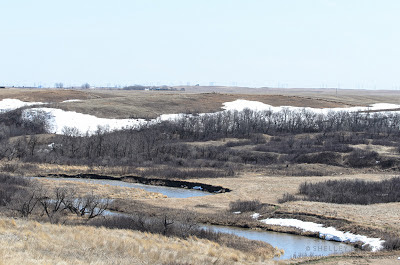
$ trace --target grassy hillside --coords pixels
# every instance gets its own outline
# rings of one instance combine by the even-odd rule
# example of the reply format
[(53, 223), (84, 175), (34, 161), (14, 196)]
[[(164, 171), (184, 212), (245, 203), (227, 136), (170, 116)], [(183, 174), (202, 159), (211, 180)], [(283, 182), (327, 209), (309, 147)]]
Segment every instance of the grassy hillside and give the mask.
[[(132, 231), (90, 227), (86, 226), (73, 226), (55, 225), (18, 219), (16, 220), (2, 217), (0, 221), (0, 264), (256, 264), (263, 255), (253, 255), (219, 245), (211, 241), (192, 238), (185, 240), (177, 238)], [(271, 257), (275, 250), (271, 248), (269, 253)]]

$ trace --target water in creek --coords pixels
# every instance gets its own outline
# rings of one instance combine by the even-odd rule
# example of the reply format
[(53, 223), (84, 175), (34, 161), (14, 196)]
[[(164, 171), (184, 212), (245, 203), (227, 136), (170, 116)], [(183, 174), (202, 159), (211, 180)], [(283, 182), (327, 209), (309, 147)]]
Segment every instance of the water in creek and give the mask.
[[(264, 241), (274, 246), (284, 250), (284, 254), (276, 259), (286, 259), (310, 256), (327, 256), (333, 254), (339, 254), (353, 251), (355, 250), (353, 246), (338, 242), (290, 234), (267, 231), (262, 231), (230, 227), (207, 225), (201, 226), (206, 229), (211, 229), (218, 232), (234, 234), (248, 239)], [(139, 184), (113, 180), (84, 179), (80, 178), (46, 178), (44, 179), (59, 180), (66, 180), (93, 184), (110, 185), (116, 186), (138, 188), (153, 192), (161, 193), (171, 198), (187, 198), (197, 196), (211, 195), (211, 193), (191, 189), (177, 188)], [(111, 215), (130, 216), (126, 214), (115, 213), (107, 210), (104, 215)]]
[(343, 243), (315, 238), (296, 235), (269, 231), (263, 231), (220, 226), (211, 226), (207, 225), (202, 227), (211, 229), (218, 232), (228, 233), (247, 238), (247, 239), (265, 241), (273, 246), (284, 250), (284, 254), (275, 259), (288, 259), (308, 256), (326, 256), (334, 254), (340, 254), (355, 251), (354, 247)]

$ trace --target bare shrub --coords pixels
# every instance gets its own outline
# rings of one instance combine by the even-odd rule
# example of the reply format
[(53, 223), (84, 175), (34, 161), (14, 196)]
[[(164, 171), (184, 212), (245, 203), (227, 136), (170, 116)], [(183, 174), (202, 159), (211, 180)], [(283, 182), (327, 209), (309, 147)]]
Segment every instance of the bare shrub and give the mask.
[(174, 236), (182, 238), (186, 238), (190, 236), (193, 236), (214, 241), (218, 240), (220, 233), (214, 232), (210, 230), (201, 228), (192, 220), (183, 220), (177, 221), (171, 216), (166, 215), (156, 216), (148, 216), (143, 213), (139, 213), (128, 216), (109, 216), (106, 218), (92, 220), (87, 224), (95, 226), (103, 226), (109, 228), (122, 229), (126, 229), (162, 234), (168, 236)]
[(234, 171), (228, 168), (228, 170), (224, 171), (212, 169), (192, 169), (194, 170), (186, 169), (180, 169), (169, 167), (162, 169), (158, 169), (154, 168), (146, 169), (140, 172), (141, 176), (144, 177), (153, 176), (162, 178), (171, 179), (175, 178), (177, 179), (200, 178), (215, 178), (231, 176), (234, 174)]
[(359, 180), (332, 180), (316, 183), (312, 183), (306, 182), (301, 184), (299, 188), (299, 193), (306, 196), (308, 200), (324, 202), (344, 204), (352, 203), (353, 204), (372, 204), (377, 203), (400, 202), (400, 177), (397, 177), (386, 180), (376, 182)]
[(13, 196), (18, 193), (24, 194), (26, 189), (30, 186), (32, 185), (32, 181), (22, 177), (16, 177), (3, 174), (0, 174), (0, 206), (4, 206), (10, 203), (11, 201)]
[(21, 217), (27, 218), (28, 217), (33, 213), (37, 206), (39, 201), (38, 200), (38, 196), (41, 192), (40, 187), (36, 187), (31, 189), (25, 190), (18, 190), (11, 198), (11, 199), (7, 205), (7, 207), (17, 212), (21, 215)]
[(390, 238), (386, 238), (384, 244), (383, 242), (383, 246), (385, 250), (399, 250), (400, 248), (400, 238), (398, 237), (388, 237)]
[(229, 211), (234, 212), (239, 212), (237, 211), (244, 212), (256, 211), (260, 209), (261, 209), (263, 205), (262, 204), (259, 200), (250, 200), (246, 201), (239, 200), (232, 202), (229, 205)]
[(362, 167), (368, 167), (376, 165), (380, 158), (378, 153), (374, 151), (356, 149), (349, 154), (346, 159), (346, 163), (351, 167), (361, 168)]
[(332, 152), (320, 152), (322, 153), (309, 154), (305, 154), (297, 156), (294, 160), (297, 163), (315, 163), (331, 165), (340, 165), (340, 158), (341, 158), (340, 154), (339, 154)]
[(13, 164), (7, 163), (8, 164), (3, 164), (5, 165), (1, 166), (1, 171), (6, 172), (13, 173), (18, 169), (18, 165), (17, 164)]
[(80, 217), (84, 217), (88, 219), (91, 219), (102, 215), (109, 205), (110, 201), (109, 199), (104, 199), (94, 195), (95, 194), (90, 194), (83, 197), (77, 198), (71, 198), (67, 201), (64, 202), (65, 208), (76, 214), (76, 215)]
[(278, 199), (278, 203), (284, 203), (289, 201), (293, 201), (300, 200), (297, 197), (289, 193), (285, 193), (282, 197), (283, 198)]
[(241, 140), (239, 141), (229, 141), (224, 145), (227, 147), (231, 147), (240, 146), (252, 144), (253, 143), (249, 140)]

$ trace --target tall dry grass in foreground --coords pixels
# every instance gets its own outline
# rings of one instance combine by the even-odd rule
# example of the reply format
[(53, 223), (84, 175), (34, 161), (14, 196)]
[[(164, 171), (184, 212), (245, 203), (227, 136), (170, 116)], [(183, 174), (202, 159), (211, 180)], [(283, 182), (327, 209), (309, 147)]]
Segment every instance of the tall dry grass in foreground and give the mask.
[[(211, 241), (192, 238), (185, 240), (177, 238), (126, 230), (115, 230), (82, 226), (67, 226), (37, 223), (39, 222), (17, 219), (13, 219), (2, 217), (0, 221), (0, 264), (170, 264), (260, 264), (259, 257), (219, 245)], [(265, 264), (274, 263), (267, 260)]]

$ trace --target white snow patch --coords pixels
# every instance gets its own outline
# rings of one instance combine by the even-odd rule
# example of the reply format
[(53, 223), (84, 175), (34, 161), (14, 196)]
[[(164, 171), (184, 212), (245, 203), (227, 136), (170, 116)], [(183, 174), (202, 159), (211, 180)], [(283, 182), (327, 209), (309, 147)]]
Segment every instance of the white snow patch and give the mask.
[(37, 105), (41, 105), (46, 104), (48, 103), (38, 102), (24, 102), (20, 100), (16, 99), (8, 99), (8, 98), (0, 101), (0, 113), (4, 113), (10, 111), (26, 106)]
[(400, 105), (387, 103), (379, 103), (373, 104), (367, 107), (357, 106), (359, 107), (337, 108), (319, 108), (303, 107), (283, 106), (275, 107), (271, 105), (256, 101), (243, 100), (239, 99), (234, 101), (230, 102), (223, 103), (223, 109), (230, 111), (242, 111), (245, 109), (249, 109), (255, 111), (267, 111), (269, 110), (274, 112), (278, 112), (287, 109), (293, 111), (300, 111), (305, 110), (320, 114), (326, 114), (330, 112), (338, 112), (345, 111), (352, 112), (373, 110), (376, 111), (382, 110), (387, 110), (400, 109)]
[(184, 117), (190, 116), (191, 115), (181, 114), (163, 114), (161, 115), (155, 120), (160, 121), (170, 121), (177, 120)]
[[(36, 114), (41, 114), (45, 116), (48, 121), (50, 133), (63, 134), (65, 128), (74, 128), (82, 135), (87, 133), (90, 135), (94, 134), (99, 127), (111, 131), (127, 128), (138, 128), (144, 125), (158, 123), (163, 121), (174, 120), (194, 116), (190, 114), (164, 114), (155, 119), (150, 120), (140, 119), (113, 119), (99, 118), (95, 116), (71, 111), (65, 111), (53, 108), (35, 108), (24, 110), (24, 114), (26, 118), (31, 118)], [(256, 101), (240, 100), (241, 99), (230, 102), (223, 103), (225, 111), (229, 111), (234, 110), (241, 111), (247, 108), (257, 111), (269, 110), (274, 111), (281, 111), (285, 109), (296, 111), (308, 110), (317, 113), (326, 114), (332, 111), (346, 111), (375, 110), (387, 110), (400, 108), (400, 105), (382, 103), (374, 104), (369, 107), (335, 108), (328, 109), (306, 108), (293, 107), (289, 106), (276, 107)], [(12, 107), (14, 109), (23, 106), (37, 104), (46, 104), (39, 102), (24, 102), (17, 100), (9, 99), (0, 101), (0, 113), (4, 109)], [(212, 115), (216, 113), (203, 113), (198, 115)], [(70, 102), (79, 100), (67, 100)], [(1, 102), (5, 106), (2, 108)]]
[(44, 115), (48, 118), (49, 131), (50, 133), (63, 134), (65, 128), (75, 128), (82, 134), (88, 133), (90, 135), (94, 134), (99, 128), (110, 131), (127, 128), (134, 128), (146, 123), (145, 119), (115, 119), (99, 118), (95, 116), (86, 114), (79, 113), (71, 111), (65, 111), (60, 109), (50, 108), (33, 108), (24, 110), (23, 115), (27, 118), (32, 117), (38, 115)]
[(321, 224), (311, 222), (307, 222), (295, 219), (276, 219), (272, 218), (270, 219), (264, 219), (260, 222), (271, 225), (277, 225), (281, 226), (294, 227), (307, 231), (314, 232), (318, 232), (320, 237), (328, 240), (332, 240), (342, 242), (349, 242), (353, 243), (359, 241), (364, 243), (363, 246), (364, 247), (368, 245), (370, 246), (372, 251), (377, 251), (382, 249), (384, 241), (379, 238), (371, 238), (364, 236), (355, 234), (348, 232), (337, 231), (334, 227), (325, 227)]
[(234, 211), (236, 212), (232, 212), (235, 214), (241, 214), (241, 211)]
[(191, 189), (199, 190), (203, 190), (204, 189), (200, 186), (195, 186)]
[(70, 100), (65, 100), (60, 103), (64, 103), (73, 102), (79, 102), (84, 100), (76, 99), (68, 99)]
[(261, 215), (259, 213), (255, 213), (250, 216), (254, 219), (258, 219)]

